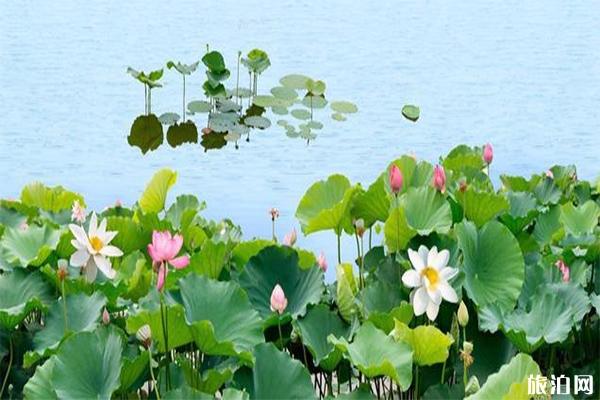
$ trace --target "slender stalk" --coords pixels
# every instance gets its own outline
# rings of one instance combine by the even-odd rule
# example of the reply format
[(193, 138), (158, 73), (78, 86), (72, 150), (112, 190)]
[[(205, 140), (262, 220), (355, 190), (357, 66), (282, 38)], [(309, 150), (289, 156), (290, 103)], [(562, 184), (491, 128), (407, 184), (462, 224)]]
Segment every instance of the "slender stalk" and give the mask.
[(418, 399), (419, 395), (419, 368), (420, 367), (416, 366), (415, 381), (415, 392), (414, 390), (415, 399)]
[(148, 85), (144, 84), (144, 91), (145, 105), (145, 109), (144, 111), (145, 115), (148, 115), (148, 101), (147, 86)]
[[(396, 225), (397, 235), (397, 245), (396, 252), (397, 254), (400, 250), (400, 231), (399, 224), (397, 221)], [(396, 192), (395, 196), (396, 200), (396, 207), (399, 207), (399, 202), (398, 195)]]
[(239, 97), (239, 87), (240, 65), (241, 51), (238, 51), (237, 66), (236, 88), (236, 105), (238, 100), (239, 100), (241, 105), (241, 100)]
[(64, 278), (61, 283), (62, 298), (63, 312), (64, 324), (65, 334), (67, 333), (68, 329), (67, 307), (66, 300)]
[(337, 236), (337, 250), (338, 260), (338, 264), (341, 264), (341, 233), (338, 233)]
[(152, 113), (151, 106), (151, 92), (152, 88), (149, 87), (148, 92), (148, 114), (150, 114)]
[(182, 119), (184, 123), (186, 120), (186, 81), (185, 74), (182, 74), (183, 80), (183, 95), (182, 114)]
[(276, 219), (272, 218), (272, 237), (275, 242), (277, 239), (275, 233), (275, 220)]
[(355, 234), (356, 243), (357, 247), (357, 255), (359, 270), (359, 288), (364, 288), (363, 275), (362, 265), (362, 261), (360, 249), (359, 235)]
[(331, 373), (327, 373), (325, 377), (326, 377), (327, 388), (328, 390), (329, 395), (333, 397), (334, 394), (333, 393), (332, 374)]
[(373, 249), (372, 248), (372, 229), (373, 231), (372, 225), (369, 229), (369, 235), (368, 240), (369, 250)]
[(442, 384), (444, 383), (444, 379), (445, 375), (446, 365), (447, 359), (446, 359), (443, 364), (443, 366), (442, 370), (440, 383)]
[(10, 349), (9, 357), (9, 361), (6, 372), (1, 389), (0, 390), (0, 398), (4, 398), (3, 396), (6, 385), (8, 381), (8, 378), (10, 374), (12, 366), (14, 354), (12, 338), (12, 337), (9, 333), (9, 351)]
[(164, 293), (161, 292), (160, 301), (160, 307), (161, 323), (162, 327), (165, 346), (165, 354), (167, 358), (166, 373), (166, 385), (168, 391), (171, 387), (170, 366), (171, 356), (169, 351), (168, 340), (168, 312), (165, 306), (164, 301)]
[(282, 332), (281, 328), (280, 319), (278, 315), (278, 329), (281, 346), (282, 351), (284, 349), (283, 340)]
[(152, 363), (153, 359), (150, 351), (148, 349), (149, 357), (149, 366), (152, 383), (152, 384), (154, 387), (155, 392), (157, 400), (161, 400), (158, 387), (157, 382), (155, 378), (152, 366)]

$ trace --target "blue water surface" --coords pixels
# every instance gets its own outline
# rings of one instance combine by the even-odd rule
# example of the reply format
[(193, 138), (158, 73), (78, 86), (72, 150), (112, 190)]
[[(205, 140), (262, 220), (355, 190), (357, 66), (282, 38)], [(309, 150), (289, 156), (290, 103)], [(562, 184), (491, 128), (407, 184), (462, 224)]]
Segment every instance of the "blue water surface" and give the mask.
[[(528, 174), (545, 170), (554, 163), (575, 163), (582, 178), (591, 179), (598, 175), (600, 110), (600, 6), (597, 1), (377, 1), (191, 1), (107, 0), (98, 2), (7, 0), (0, 2), (0, 143), (0, 197), (17, 197), (23, 185), (35, 180), (62, 185), (82, 193), (91, 207), (98, 210), (119, 200), (133, 204), (155, 170), (168, 165), (180, 173), (172, 195), (192, 192), (208, 202), (207, 217), (229, 217), (243, 226), (245, 237), (270, 236), (269, 207), (279, 207), (282, 216), (277, 225), (279, 236), (298, 224), (293, 215), (298, 201), (310, 184), (337, 171), (368, 185), (394, 157), (413, 151), (417, 157), (433, 161), (459, 143), (480, 144), (490, 141), (496, 150), (492, 173)], [(199, 145), (173, 149), (165, 147), (145, 156), (125, 142), (133, 118), (143, 112), (143, 88), (124, 72), (128, 66), (147, 70), (161, 66), (169, 59), (191, 62), (200, 59), (207, 43), (225, 54), (232, 71), (237, 52), (259, 47), (269, 52), (273, 65), (261, 79), (262, 88), (272, 87), (285, 74), (299, 72), (327, 81), (329, 99), (352, 99), (361, 111), (342, 124), (329, 120), (316, 141), (307, 146), (302, 140), (290, 140), (278, 126), (256, 135), (237, 151), (230, 145), (224, 150), (205, 153)], [(152, 93), (155, 112), (180, 111), (180, 79), (173, 71), (166, 71), (165, 87)], [(299, 238), (299, 245), (317, 251), (324, 250), (331, 261), (335, 258), (335, 237), (329, 233)], [(413, 103), (422, 107), (421, 119), (414, 125), (399, 116), (402, 104)], [(202, 72), (188, 80), (188, 99), (201, 99)], [(347, 259), (355, 252), (349, 237), (343, 248)]]

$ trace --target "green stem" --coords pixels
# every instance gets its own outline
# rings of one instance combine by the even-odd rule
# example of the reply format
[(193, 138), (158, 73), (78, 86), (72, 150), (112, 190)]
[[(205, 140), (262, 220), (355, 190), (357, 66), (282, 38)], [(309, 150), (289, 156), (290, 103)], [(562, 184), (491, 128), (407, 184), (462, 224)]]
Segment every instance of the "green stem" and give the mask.
[[(399, 222), (398, 220), (396, 224), (397, 236), (397, 244), (396, 253), (399, 253), (400, 249), (400, 231)], [(399, 207), (398, 193), (395, 194), (396, 200), (396, 207)]]
[(363, 276), (362, 267), (362, 262), (360, 249), (360, 245), (359, 238), (358, 234), (355, 234), (356, 243), (357, 247), (357, 259), (359, 270), (359, 288), (364, 288)]
[(338, 260), (338, 264), (341, 264), (341, 233), (338, 233), (337, 236), (337, 250)]
[(6, 385), (11, 371), (14, 353), (13, 348), (12, 336), (9, 333), (9, 351), (10, 349), (9, 357), (9, 361), (6, 372), (3, 382), (2, 387), (0, 390), (0, 398), (4, 398), (3, 396)]
[(273, 217), (272, 222), (272, 235), (273, 241), (275, 241), (276, 243), (277, 239), (275, 233), (275, 220)]
[(164, 303), (164, 294), (165, 293), (161, 292), (160, 300), (161, 318), (161, 323), (162, 327), (165, 346), (165, 354), (167, 358), (166, 373), (166, 383), (167, 391), (171, 389), (170, 364), (170, 355), (168, 343), (168, 311)]
[(328, 390), (329, 395), (333, 397), (334, 395), (333, 390), (332, 379), (332, 375), (330, 371), (326, 376), (326, 379)]
[(146, 84), (144, 84), (144, 91), (145, 105), (145, 109), (144, 111), (145, 115), (148, 115), (148, 96), (147, 91), (148, 89)]
[(281, 328), (280, 319), (278, 315), (278, 329), (279, 335), (281, 346), (281, 350), (285, 349), (284, 348), (282, 332)]
[(372, 228), (373, 230), (372, 225), (369, 229), (369, 236), (368, 240), (369, 250), (373, 249), (372, 248)]
[(150, 373), (156, 396), (157, 400), (160, 400), (160, 396), (158, 387), (157, 382), (155, 378), (152, 366), (152, 363), (153, 359), (150, 351), (148, 349), (149, 357), (149, 365)]
[(186, 95), (186, 83), (185, 74), (182, 74), (183, 80), (183, 95), (182, 114), (182, 119), (184, 123), (186, 120), (186, 103), (185, 99)]
[(554, 363), (556, 349), (555, 346), (550, 346), (550, 358), (549, 363), (547, 368), (548, 372), (548, 376), (552, 374), (554, 371), (553, 365)]
[(415, 389), (414, 396), (415, 394), (415, 399), (418, 399), (419, 395), (419, 368), (420, 367), (416, 366), (415, 379)]
[(445, 360), (444, 361), (442, 370), (440, 383), (443, 384), (444, 382), (445, 373), (446, 369), (446, 365), (447, 359)]
[(63, 310), (64, 324), (65, 334), (67, 333), (68, 329), (67, 307), (66, 301), (64, 280), (62, 280), (61, 284), (62, 298)]

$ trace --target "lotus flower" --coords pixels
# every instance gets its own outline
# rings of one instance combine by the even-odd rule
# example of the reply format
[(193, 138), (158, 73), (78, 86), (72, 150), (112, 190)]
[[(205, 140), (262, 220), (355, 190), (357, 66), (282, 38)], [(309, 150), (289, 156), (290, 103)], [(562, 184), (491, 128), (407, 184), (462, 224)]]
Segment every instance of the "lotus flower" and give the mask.
[(443, 167), (439, 165), (436, 165), (434, 169), (433, 176), (433, 186), (442, 193), (444, 193), (446, 189), (446, 176), (445, 171)]
[(401, 170), (395, 165), (392, 165), (389, 172), (389, 181), (391, 189), (394, 194), (398, 194), (400, 191), (402, 187), (403, 182), (403, 178)]
[(290, 247), (293, 247), (297, 240), (297, 233), (295, 229), (295, 227), (292, 231), (285, 235), (283, 240), (283, 244)]
[(493, 159), (493, 149), (491, 145), (491, 144), (488, 143), (484, 145), (483, 152), (483, 159), (487, 165), (491, 164)]
[(548, 169), (545, 174), (547, 178), (551, 179), (555, 178), (554, 177), (552, 170)]
[(279, 215), (279, 210), (276, 208), (272, 208), (269, 210), (269, 214), (271, 215), (272, 222), (273, 221), (278, 218), (280, 214)]
[(270, 305), (271, 311), (277, 312), (281, 315), (285, 310), (287, 306), (288, 301), (283, 290), (279, 284), (276, 284), (272, 292), (270, 299)]
[(568, 265), (562, 260), (558, 260), (555, 264), (556, 267), (560, 270), (562, 277), (563, 282), (569, 282), (570, 278), (570, 269)]
[(404, 285), (410, 288), (416, 288), (411, 293), (410, 297), (414, 310), (415, 315), (419, 316), (426, 312), (428, 317), (432, 322), (436, 319), (442, 299), (454, 303), (458, 301), (457, 295), (453, 288), (449, 285), (448, 280), (454, 277), (458, 272), (458, 270), (447, 266), (449, 258), (449, 254), (448, 250), (443, 250), (439, 252), (435, 246), (430, 250), (421, 244), (418, 251), (408, 250), (408, 255), (414, 269), (410, 269), (403, 274), (402, 279)]
[(110, 322), (110, 315), (105, 307), (102, 314), (102, 321), (104, 325), (108, 325)]
[(75, 238), (71, 243), (77, 249), (70, 259), (71, 265), (84, 268), (87, 280), (91, 282), (95, 280), (98, 268), (109, 279), (115, 278), (116, 273), (112, 268), (108, 257), (119, 257), (123, 255), (122, 251), (116, 247), (109, 244), (118, 232), (114, 231), (106, 231), (107, 220), (103, 219), (98, 226), (96, 213), (92, 213), (87, 234), (82, 227), (71, 223), (69, 227)]
[(85, 222), (86, 218), (85, 208), (81, 206), (78, 200), (73, 201), (72, 209), (71, 220), (80, 224), (82, 224)]
[(157, 289), (162, 291), (168, 272), (168, 263), (176, 269), (182, 269), (188, 266), (190, 261), (187, 255), (176, 257), (183, 245), (183, 237), (178, 234), (172, 236), (169, 231), (160, 232), (154, 230), (152, 237), (152, 243), (148, 245), (147, 249), (149, 254), (153, 261), (153, 265), (158, 267)]
[(152, 334), (150, 326), (148, 324), (144, 324), (146, 325), (141, 326), (136, 333), (136, 338), (145, 346), (143, 347), (149, 348), (151, 344), (152, 338)]
[(317, 260), (317, 261), (319, 268), (321, 268), (323, 272), (326, 272), (328, 267), (327, 261), (324, 253), (322, 252), (321, 252)]

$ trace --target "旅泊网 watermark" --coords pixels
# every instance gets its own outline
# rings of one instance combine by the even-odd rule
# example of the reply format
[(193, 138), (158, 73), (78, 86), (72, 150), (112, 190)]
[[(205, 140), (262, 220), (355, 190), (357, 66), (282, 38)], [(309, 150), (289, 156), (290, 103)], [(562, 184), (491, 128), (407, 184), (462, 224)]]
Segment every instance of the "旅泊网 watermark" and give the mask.
[(559, 395), (563, 394), (567, 395), (572, 394), (584, 394), (589, 395), (593, 394), (593, 375), (574, 375), (572, 380), (569, 376), (561, 375), (557, 376), (553, 374), (549, 378), (541, 375), (529, 375), (528, 380), (528, 395)]

